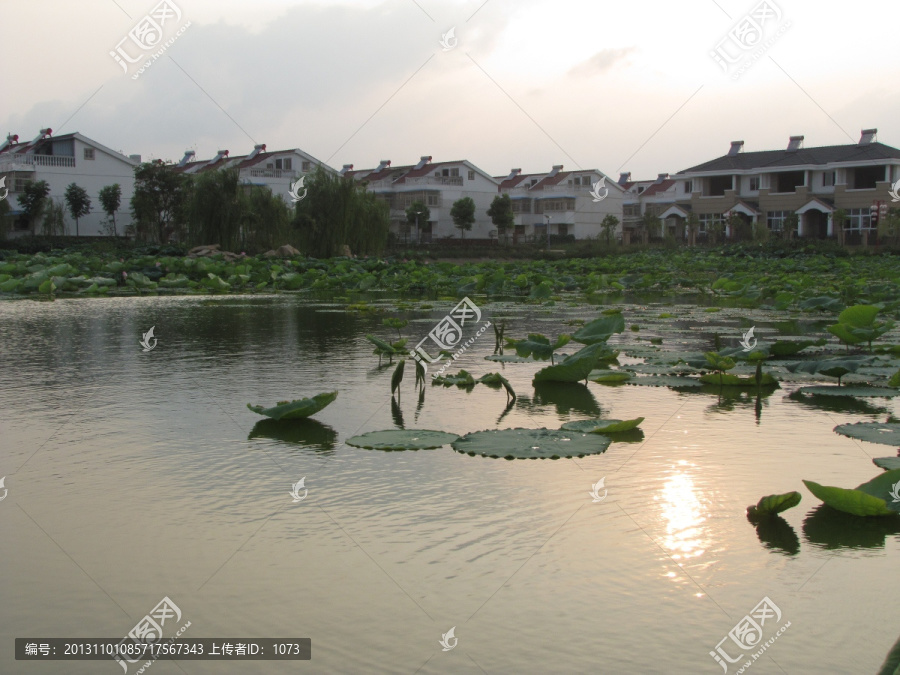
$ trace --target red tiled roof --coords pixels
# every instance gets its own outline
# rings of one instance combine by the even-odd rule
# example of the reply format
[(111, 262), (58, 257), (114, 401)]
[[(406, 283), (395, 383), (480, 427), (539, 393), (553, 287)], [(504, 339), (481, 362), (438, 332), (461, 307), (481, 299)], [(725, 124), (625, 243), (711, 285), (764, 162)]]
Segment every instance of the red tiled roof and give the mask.
[(642, 192), (642, 196), (646, 196), (662, 192), (664, 192), (670, 188), (676, 181), (669, 179), (668, 180), (664, 180), (659, 183), (655, 183), (649, 186)]
[(464, 160), (460, 160), (456, 161), (449, 161), (434, 163), (427, 163), (418, 169), (413, 168), (394, 181), (399, 184), (405, 183), (406, 178), (413, 178), (431, 175), (433, 170), (440, 167), (454, 164), (458, 165), (464, 163)]

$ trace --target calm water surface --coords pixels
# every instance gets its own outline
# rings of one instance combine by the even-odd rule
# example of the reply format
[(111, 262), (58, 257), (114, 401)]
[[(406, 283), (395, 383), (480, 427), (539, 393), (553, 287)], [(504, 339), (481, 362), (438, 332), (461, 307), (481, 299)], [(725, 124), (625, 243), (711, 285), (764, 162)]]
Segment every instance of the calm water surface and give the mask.
[[(98, 661), (27, 663), (13, 661), (14, 637), (122, 637), (166, 595), (192, 624), (183, 637), (310, 637), (313, 659), (305, 662), (158, 661), (150, 673), (722, 673), (709, 653), (766, 596), (791, 625), (752, 667), (752, 673), (875, 673), (900, 631), (900, 586), (896, 583), (899, 527), (892, 521), (855, 519), (822, 509), (800, 480), (851, 487), (878, 475), (870, 459), (896, 451), (833, 434), (836, 423), (883, 420), (898, 407), (886, 399), (821, 408), (787, 398), (797, 384), (787, 384), (759, 402), (746, 394), (732, 399), (654, 387), (582, 385), (534, 390), (530, 380), (540, 364), (495, 364), (483, 360), (494, 348), (490, 329), (456, 364), (476, 375), (502, 369), (520, 397), (504, 417), (505, 394), (480, 385), (471, 391), (430, 386), (420, 403), (408, 368), (399, 406), (391, 408), (389, 366), (379, 367), (365, 333), (391, 337), (378, 314), (360, 314), (293, 296), (229, 298), (122, 298), (0, 303), (0, 471), (9, 493), (0, 504), (2, 554), (0, 673), (121, 673), (119, 665)], [(643, 441), (612, 444), (604, 454), (572, 460), (512, 461), (472, 457), (443, 449), (387, 453), (348, 447), (343, 441), (360, 432), (404, 426), (465, 433), (489, 428), (548, 427), (600, 415), (622, 419), (645, 416)], [(596, 316), (593, 308), (520, 306), (483, 302), (486, 318), (507, 317), (507, 335), (571, 331), (565, 320)], [(339, 399), (298, 430), (268, 425), (245, 407), (339, 390)], [(745, 508), (762, 496), (794, 490), (804, 497), (779, 525), (758, 530), (746, 521)], [(433, 309), (412, 312), (404, 335), (416, 343), (455, 303), (438, 301)], [(708, 349), (709, 326), (674, 321), (685, 349)], [(660, 314), (660, 307), (625, 306), (627, 324)], [(753, 322), (753, 310), (721, 312), (736, 337), (741, 316)], [(159, 346), (144, 354), (137, 340), (153, 325)], [(308, 498), (293, 504), (290, 485), (305, 477)], [(656, 334), (628, 332), (609, 342), (628, 345)], [(594, 504), (588, 491), (602, 477), (609, 496)], [(459, 644), (445, 653), (438, 641), (453, 626)]]

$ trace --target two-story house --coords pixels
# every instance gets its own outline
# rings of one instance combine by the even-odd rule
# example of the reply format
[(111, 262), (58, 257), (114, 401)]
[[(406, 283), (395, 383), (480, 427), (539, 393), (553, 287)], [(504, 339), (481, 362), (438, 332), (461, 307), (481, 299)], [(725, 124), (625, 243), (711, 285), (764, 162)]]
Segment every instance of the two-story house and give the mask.
[[(140, 162), (140, 155), (126, 156), (76, 132), (53, 137), (51, 129), (46, 128), (30, 141), (20, 143), (17, 135), (10, 134), (0, 146), (0, 176), (4, 177), (13, 225), (10, 236), (18, 236), (29, 231), (30, 224), (23, 217), (23, 212), (18, 200), (28, 182), (47, 181), (50, 199), (64, 208), (65, 216), (66, 234), (76, 235), (75, 223), (68, 213), (64, 197), (66, 188), (73, 183), (86, 190), (91, 202), (91, 212), (78, 220), (78, 235), (100, 235), (105, 233), (106, 217), (99, 200), (99, 191), (107, 185), (119, 184), (121, 189), (121, 207), (116, 216), (118, 234), (122, 234), (131, 222), (130, 202), (134, 189), (134, 169)], [(41, 233), (41, 226), (39, 222), (35, 226), (36, 232)]]

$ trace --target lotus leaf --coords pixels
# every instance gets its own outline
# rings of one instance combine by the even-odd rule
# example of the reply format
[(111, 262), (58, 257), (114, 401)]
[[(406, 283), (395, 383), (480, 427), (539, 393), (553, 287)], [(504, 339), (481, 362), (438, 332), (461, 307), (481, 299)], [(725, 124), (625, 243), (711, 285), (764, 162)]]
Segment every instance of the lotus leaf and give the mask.
[(598, 355), (602, 353), (606, 347), (605, 343), (599, 342), (584, 347), (574, 354), (567, 357), (558, 364), (549, 366), (537, 372), (534, 377), (533, 382), (549, 381), (566, 382), (576, 382), (586, 379), (596, 364)]
[(884, 470), (891, 470), (900, 469), (900, 457), (891, 457), (873, 458), (872, 462)]
[(602, 435), (561, 430), (516, 428), (512, 429), (479, 431), (465, 435), (452, 443), (452, 447), (458, 452), (489, 457), (512, 459), (555, 459), (603, 453), (608, 447), (612, 440)]
[(592, 381), (603, 384), (618, 384), (631, 379), (632, 375), (628, 372), (616, 371), (592, 371), (587, 378)]
[(723, 386), (748, 387), (766, 386), (778, 386), (778, 382), (774, 377), (767, 373), (763, 373), (759, 381), (754, 375), (743, 377), (722, 373), (712, 373), (701, 376), (699, 379), (701, 383)]
[(625, 326), (625, 321), (620, 309), (610, 315), (601, 317), (586, 324), (572, 335), (572, 339), (583, 344), (590, 345), (600, 342), (605, 342), (615, 333), (623, 333)]
[(308, 417), (318, 412), (334, 401), (338, 395), (338, 391), (321, 393), (311, 398), (305, 398), (291, 401), (279, 402), (276, 406), (269, 408), (247, 404), (248, 408), (258, 414), (277, 420), (298, 419)]
[(801, 493), (794, 491), (788, 493), (771, 495), (762, 497), (756, 505), (747, 507), (747, 515), (752, 520), (757, 520), (765, 517), (774, 516), (800, 503), (801, 499)]
[(802, 387), (797, 391), (802, 394), (813, 395), (836, 396), (851, 397), (883, 397), (887, 398), (900, 395), (900, 390), (889, 388), (862, 386), (831, 386), (823, 385), (821, 386), (810, 386)]
[(701, 387), (702, 383), (696, 378), (676, 376), (662, 376), (645, 376), (631, 379), (625, 382), (629, 385), (650, 386), (666, 386), (676, 388)]
[(568, 422), (562, 425), (561, 429), (571, 431), (577, 431), (587, 433), (614, 434), (630, 431), (636, 429), (645, 418), (641, 417), (629, 420), (607, 419), (599, 419), (583, 420)]
[(535, 359), (546, 360), (552, 358), (553, 352), (566, 344), (571, 340), (571, 336), (564, 334), (559, 336), (554, 344), (551, 344), (548, 338), (540, 334), (529, 334), (527, 338), (520, 340), (516, 340), (507, 338), (508, 345), (515, 348), (517, 355), (521, 357), (527, 357), (531, 356)]
[(387, 451), (398, 451), (440, 448), (457, 440), (459, 436), (451, 433), (440, 431), (412, 429), (392, 430), (374, 431), (355, 436), (347, 440), (347, 444), (356, 447)]
[(449, 374), (442, 376), (437, 376), (432, 379), (432, 384), (434, 385), (438, 384), (446, 386), (450, 386), (454, 385), (462, 387), (474, 386), (475, 380), (471, 374), (464, 370), (460, 370), (456, 375)]
[(392, 376), (391, 383), (391, 394), (393, 395), (397, 389), (398, 389), (403, 378), (405, 363), (405, 359), (401, 359), (398, 364)]
[(839, 425), (834, 427), (833, 431), (839, 434), (849, 437), (870, 442), (888, 445), (896, 447), (900, 447), (900, 423), (888, 423), (860, 422), (861, 423)]
[(803, 481), (814, 495), (829, 506), (838, 510), (858, 516), (874, 516), (893, 515), (900, 512), (900, 468), (884, 472), (873, 479), (860, 485), (855, 490), (821, 485), (811, 481)]

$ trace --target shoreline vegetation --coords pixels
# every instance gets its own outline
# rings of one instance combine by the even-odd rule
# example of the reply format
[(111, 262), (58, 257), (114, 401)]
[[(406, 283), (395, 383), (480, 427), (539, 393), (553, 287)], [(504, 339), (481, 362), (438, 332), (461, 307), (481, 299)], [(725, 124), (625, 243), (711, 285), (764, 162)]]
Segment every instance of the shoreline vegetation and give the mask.
[[(109, 240), (59, 247), (60, 240), (30, 238), (0, 242), (0, 298), (123, 295), (298, 292), (369, 293), (424, 297), (511, 296), (541, 303), (578, 295), (590, 302), (622, 294), (685, 295), (719, 298), (737, 306), (836, 311), (856, 303), (885, 303), (885, 311), (893, 311), (900, 298), (900, 251), (865, 249), (852, 251), (822, 243), (735, 244), (716, 247), (605, 248), (597, 241), (555, 250), (531, 250), (532, 258), (511, 257), (522, 253), (513, 247), (443, 249), (395, 249), (382, 256), (311, 258), (286, 245), (257, 256), (206, 248), (189, 256), (187, 247), (176, 245), (135, 245), (122, 240)], [(18, 246), (20, 250), (3, 249), (8, 245)]]

